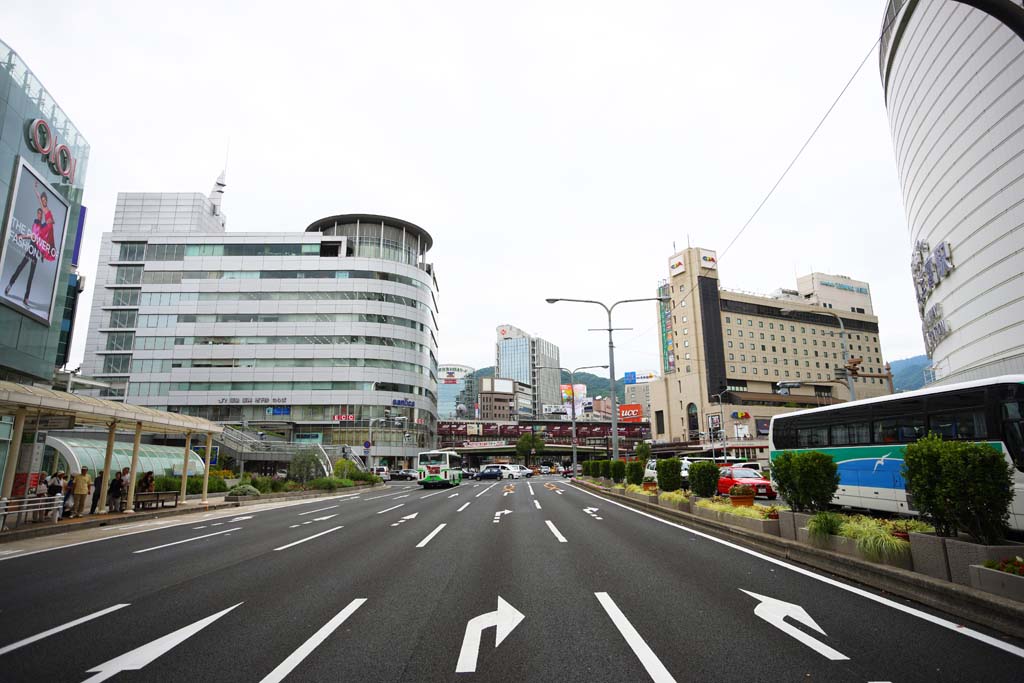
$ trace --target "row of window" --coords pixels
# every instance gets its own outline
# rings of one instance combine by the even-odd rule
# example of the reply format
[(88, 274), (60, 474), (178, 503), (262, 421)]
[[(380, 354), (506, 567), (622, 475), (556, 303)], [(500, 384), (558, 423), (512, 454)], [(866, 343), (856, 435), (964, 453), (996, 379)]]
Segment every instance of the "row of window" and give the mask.
[(422, 344), (400, 339), (363, 335), (304, 335), (282, 336), (207, 336), (197, 337), (141, 336), (136, 339), (134, 332), (107, 333), (106, 351), (149, 350), (168, 350), (178, 346), (205, 345), (363, 345), (392, 347), (424, 352), (429, 350)]
[(116, 329), (123, 328), (145, 328), (150, 329), (172, 327), (177, 324), (230, 323), (287, 323), (310, 322), (354, 322), (395, 325), (421, 331), (427, 331), (423, 323), (399, 317), (379, 314), (353, 313), (297, 313), (283, 314), (261, 313), (221, 314), (151, 314), (137, 315), (136, 310), (112, 310), (109, 317), (108, 327)]
[(174, 244), (150, 244), (143, 242), (119, 242), (118, 261), (181, 261), (184, 257), (219, 256), (292, 256), (311, 255), (320, 256), (320, 244), (204, 244), (196, 245)]
[(398, 295), (379, 292), (341, 291), (253, 292), (142, 292), (134, 288), (114, 289), (112, 306), (161, 306), (192, 302), (210, 301), (372, 301), (398, 304), (410, 307), (430, 310), (427, 305), (414, 299)]
[[(756, 366), (749, 368), (749, 374), (769, 376), (768, 368), (759, 370)], [(783, 370), (780, 376), (780, 369), (774, 369), (773, 373), (775, 377), (791, 377), (790, 370)], [(863, 383), (868, 383), (875, 384), (876, 378), (855, 377), (854, 380)], [(812, 379), (812, 373), (808, 371), (805, 375), (800, 371), (795, 371), (795, 378), (801, 378)], [(824, 378), (821, 373), (816, 373), (816, 379), (820, 380), (831, 378), (831, 373), (826, 373)], [(740, 370), (740, 374), (748, 374), (748, 368), (747, 366), (739, 366)], [(729, 365), (729, 372), (736, 373), (737, 366)], [(794, 366), (798, 366), (798, 362), (794, 362)], [(877, 383), (881, 383), (884, 381), (879, 379)], [(805, 367), (810, 367), (808, 366), (805, 361)]]
[[(748, 345), (744, 342), (738, 342), (737, 347), (742, 350), (748, 348), (752, 351), (756, 351), (758, 346), (755, 342)], [(870, 356), (865, 356), (864, 361), (882, 364), (881, 356), (877, 356), (873, 358)], [(829, 351), (820, 352), (815, 349), (813, 357), (818, 357), (829, 358)], [(726, 343), (726, 348), (730, 349), (734, 348), (734, 342), (729, 339)], [(761, 344), (759, 349), (763, 352), (768, 352), (768, 345)], [(778, 353), (779, 347), (771, 345), (771, 353)], [(837, 361), (838, 357), (836, 352), (831, 352), (831, 358)], [(800, 349), (794, 347), (793, 350), (794, 355), (800, 355)], [(789, 353), (788, 347), (781, 347), (781, 353)], [(809, 350), (803, 349), (803, 356), (809, 356)], [(870, 347), (866, 350), (870, 352)], [(862, 347), (858, 346), (858, 350)], [(877, 353), (877, 346), (875, 350)]]
[(240, 271), (173, 271), (145, 270), (143, 266), (135, 265), (115, 265), (114, 285), (164, 284), (179, 284), (184, 280), (280, 279), (369, 279), (395, 282), (429, 290), (430, 285), (417, 279), (397, 274), (378, 271), (346, 270), (262, 270)]
[[(865, 333), (863, 341), (872, 341), (877, 342), (877, 336), (870, 337)], [(786, 324), (779, 321), (777, 329), (784, 332)], [(851, 334), (849, 338), (861, 341), (861, 334)], [(822, 330), (820, 335), (825, 336), (826, 332), (830, 335), (834, 334), (835, 330)], [(740, 326), (744, 324), (742, 318), (736, 317), (736, 324)], [(769, 321), (768, 325), (768, 329), (776, 329), (774, 322)], [(747, 319), (746, 323), (748, 327), (752, 327), (754, 322), (752, 319)], [(790, 323), (789, 328), (790, 332), (796, 332), (796, 326)], [(725, 319), (726, 324), (732, 324), (731, 316), (726, 316)], [(800, 326), (800, 334), (806, 334), (806, 326)], [(760, 328), (766, 327), (764, 321), (757, 321)], [(811, 328), (810, 334), (814, 335), (818, 334), (816, 328)]]
[(246, 358), (212, 359), (133, 359), (130, 354), (111, 354), (104, 356), (103, 373), (113, 374), (132, 373), (166, 373), (177, 368), (288, 368), (317, 367), (366, 367), (406, 371), (433, 377), (429, 369), (418, 364), (401, 361), (367, 358)]
[(434, 394), (430, 390), (420, 386), (397, 383), (349, 381), (269, 381), (267, 382), (131, 382), (128, 387), (128, 396), (164, 396), (171, 392), (220, 392), (255, 391), (383, 391), (425, 396), (434, 401)]

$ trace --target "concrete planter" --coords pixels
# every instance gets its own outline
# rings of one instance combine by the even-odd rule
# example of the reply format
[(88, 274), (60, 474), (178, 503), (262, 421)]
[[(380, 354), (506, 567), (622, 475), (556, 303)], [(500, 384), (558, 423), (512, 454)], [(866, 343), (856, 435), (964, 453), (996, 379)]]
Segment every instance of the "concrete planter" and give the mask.
[(692, 508), (693, 513), (700, 517), (715, 521), (722, 521), (722, 513), (711, 509), (699, 506), (695, 502)]
[(1024, 602), (1024, 577), (1015, 575), (978, 565), (969, 565), (970, 586), (1009, 599)]
[(690, 499), (684, 499), (678, 502), (671, 502), (667, 500), (662, 500), (661, 495), (658, 498), (658, 503), (660, 506), (689, 513), (691, 509)]
[(914, 571), (939, 579), (950, 581), (950, 571), (946, 551), (946, 538), (930, 534), (910, 532), (911, 553)]
[(951, 580), (962, 585), (971, 585), (970, 570), (970, 565), (980, 565), (989, 560), (999, 560), (1020, 555), (1024, 556), (1024, 545), (985, 545), (972, 542), (963, 537), (946, 539), (946, 550)]
[(798, 540), (812, 546), (856, 558), (874, 564), (881, 564), (908, 570), (912, 570), (914, 566), (911, 554), (886, 559), (877, 562), (864, 555), (857, 546), (856, 541), (847, 537), (831, 535), (826, 540), (818, 539), (811, 540), (806, 527), (798, 529)]
[(807, 521), (811, 516), (810, 514), (785, 510), (779, 512), (780, 533), (783, 538), (794, 541), (798, 540), (798, 530), (805, 527)]
[(780, 536), (780, 520), (776, 519), (775, 520), (753, 519), (732, 515), (724, 514), (722, 518), (726, 523), (745, 528), (757, 532), (776, 536)]

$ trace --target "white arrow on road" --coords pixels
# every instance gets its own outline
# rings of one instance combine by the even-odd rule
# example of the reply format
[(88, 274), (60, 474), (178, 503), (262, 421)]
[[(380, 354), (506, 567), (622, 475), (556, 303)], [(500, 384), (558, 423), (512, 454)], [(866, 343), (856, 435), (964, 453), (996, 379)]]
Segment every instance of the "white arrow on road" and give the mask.
[(513, 512), (511, 510), (505, 509), (506, 510), (501, 510), (494, 513), (494, 518), (492, 522), (496, 524), (500, 522), (500, 516), (510, 514)]
[(596, 514), (599, 508), (593, 507), (588, 507), (583, 509), (583, 511), (594, 518), (594, 519), (601, 520), (602, 518)]
[(229, 523), (232, 523), (247, 520), (252, 519), (252, 516), (240, 516), (234, 518), (229, 521)]
[(823, 635), (827, 635), (801, 606), (741, 589), (745, 593), (758, 600), (758, 604), (754, 611), (755, 615), (827, 658), (834, 661), (850, 659), (848, 657), (785, 621), (786, 616)]
[(88, 673), (95, 673), (84, 683), (97, 683), (105, 680), (123, 671), (134, 670), (140, 670), (162, 655), (169, 651), (243, 603), (239, 603), (233, 606), (164, 636), (88, 670)]
[(475, 672), (483, 630), (492, 626), (496, 627), (496, 634), (495, 649), (500, 645), (525, 617), (515, 608), (499, 596), (497, 602), (497, 610), (477, 616), (470, 620), (467, 625), (455, 673), (466, 673)]
[(390, 525), (393, 527), (398, 526), (408, 520), (416, 518), (419, 512), (408, 515), (403, 517), (397, 522)]
[(456, 497), (460, 494), (456, 493), (454, 493), (448, 496), (449, 499), (455, 497)]

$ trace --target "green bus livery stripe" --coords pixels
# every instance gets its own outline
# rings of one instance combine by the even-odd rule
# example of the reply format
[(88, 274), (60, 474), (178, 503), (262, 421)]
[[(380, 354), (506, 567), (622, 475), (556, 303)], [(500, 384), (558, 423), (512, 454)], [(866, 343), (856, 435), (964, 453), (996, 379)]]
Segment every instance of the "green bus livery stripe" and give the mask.
[[(831, 456), (835, 462), (841, 462), (854, 460), (877, 459), (886, 454), (890, 460), (903, 460), (906, 444), (896, 444), (886, 445), (880, 444), (869, 446), (831, 447), (788, 449), (795, 453), (818, 451)], [(984, 442), (999, 453), (1003, 451), (1002, 444), (998, 442)], [(769, 459), (773, 460), (786, 450), (771, 450)]]

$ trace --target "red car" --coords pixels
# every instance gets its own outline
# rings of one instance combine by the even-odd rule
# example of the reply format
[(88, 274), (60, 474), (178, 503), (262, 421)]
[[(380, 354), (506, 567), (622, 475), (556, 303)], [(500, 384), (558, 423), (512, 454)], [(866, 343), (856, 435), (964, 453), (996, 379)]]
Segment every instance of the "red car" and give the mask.
[(771, 482), (765, 478), (756, 470), (739, 467), (721, 467), (718, 482), (718, 494), (727, 495), (731, 487), (736, 484), (743, 484), (752, 486), (755, 490), (757, 496), (765, 496), (771, 501), (777, 498), (777, 494), (772, 487)]

